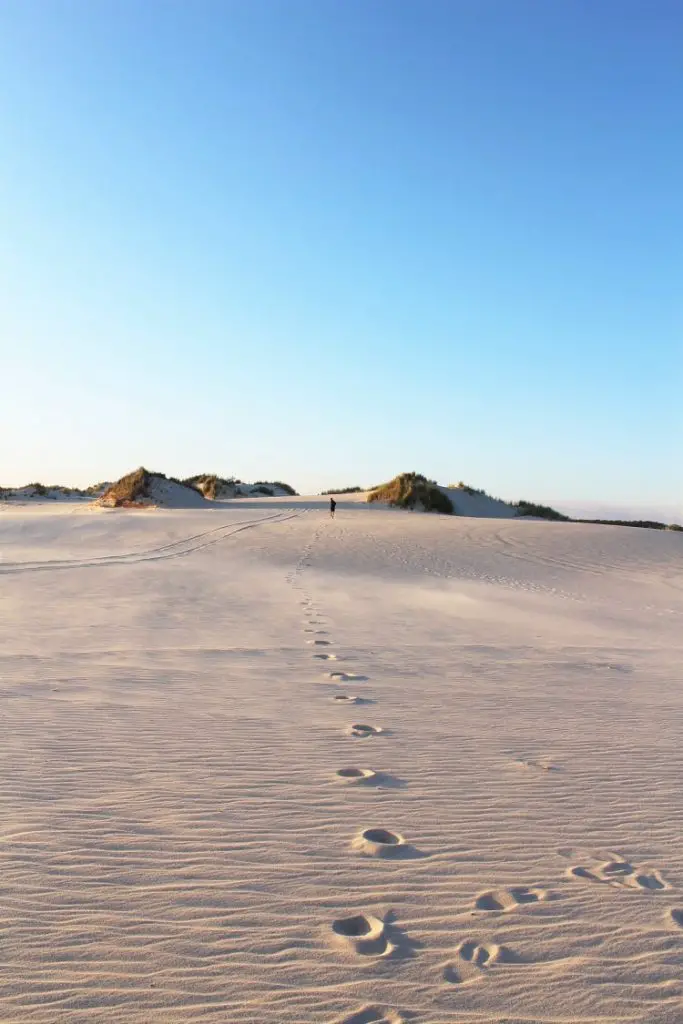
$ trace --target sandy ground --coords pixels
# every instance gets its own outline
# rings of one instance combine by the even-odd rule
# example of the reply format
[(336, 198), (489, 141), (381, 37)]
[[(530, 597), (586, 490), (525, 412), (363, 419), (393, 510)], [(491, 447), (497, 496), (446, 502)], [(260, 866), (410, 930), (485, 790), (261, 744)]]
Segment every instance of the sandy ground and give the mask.
[[(323, 502), (254, 500), (204, 511), (94, 512), (81, 506), (3, 508), (0, 512), (0, 771), (0, 1021), (46, 1022), (386, 1024), (682, 1022), (683, 1012), (682, 686), (683, 542), (680, 535), (623, 528), (426, 516), (342, 503), (333, 522)], [(341, 769), (364, 769), (373, 774), (337, 776)]]

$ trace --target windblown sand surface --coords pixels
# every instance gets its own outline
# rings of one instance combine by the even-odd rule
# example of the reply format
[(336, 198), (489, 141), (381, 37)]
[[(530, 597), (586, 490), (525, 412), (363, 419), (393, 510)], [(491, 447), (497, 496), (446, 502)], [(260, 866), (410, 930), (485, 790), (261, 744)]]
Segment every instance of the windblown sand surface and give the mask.
[(683, 691), (683, 542), (679, 535), (622, 528), (425, 516), (341, 502), (333, 522), (319, 503), (282, 499), (201, 511), (107, 512), (65, 507), (0, 511), (0, 716), (0, 1019), (4, 1024), (220, 1022), (224, 1024), (399, 1024), (683, 1022)]

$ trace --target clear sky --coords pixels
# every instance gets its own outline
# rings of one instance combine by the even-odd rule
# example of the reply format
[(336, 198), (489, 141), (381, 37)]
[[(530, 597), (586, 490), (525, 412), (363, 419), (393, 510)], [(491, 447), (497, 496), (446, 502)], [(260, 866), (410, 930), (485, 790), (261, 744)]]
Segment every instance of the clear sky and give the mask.
[(462, 479), (508, 498), (680, 506), (683, 486), (683, 4), (672, 0), (0, 0), (0, 348), (2, 440), (0, 483), (90, 483), (144, 465), (178, 475), (204, 471), (291, 482), (299, 491), (379, 481), (411, 468), (445, 482)]

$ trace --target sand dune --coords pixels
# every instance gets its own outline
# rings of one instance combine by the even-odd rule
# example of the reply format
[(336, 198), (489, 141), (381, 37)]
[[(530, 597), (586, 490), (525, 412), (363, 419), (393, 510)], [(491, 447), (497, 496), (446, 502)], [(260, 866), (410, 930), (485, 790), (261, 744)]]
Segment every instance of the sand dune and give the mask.
[(13, 1024), (229, 1022), (237, 1024), (436, 1024), (676, 1023), (683, 1020), (683, 847), (680, 840), (683, 611), (683, 544), (680, 534), (573, 524), (428, 516), (377, 509), (349, 495), (330, 521), (322, 499), (242, 499), (237, 507), (123, 513), (55, 505), (4, 510), (0, 519), (0, 712), (2, 716), (0, 838), (0, 1020)]

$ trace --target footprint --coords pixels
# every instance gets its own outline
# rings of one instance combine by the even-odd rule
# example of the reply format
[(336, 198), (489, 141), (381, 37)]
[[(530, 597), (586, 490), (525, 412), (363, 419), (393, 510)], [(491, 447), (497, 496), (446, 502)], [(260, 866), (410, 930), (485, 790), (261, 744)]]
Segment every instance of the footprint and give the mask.
[(390, 857), (406, 850), (406, 840), (401, 834), (386, 829), (373, 827), (364, 829), (354, 839), (352, 843), (353, 849), (366, 855), (381, 857)]
[(357, 682), (367, 681), (368, 677), (352, 673), (348, 673), (340, 671), (327, 673), (327, 677), (337, 682), (346, 682), (350, 681)]
[(396, 947), (387, 939), (384, 921), (372, 915), (361, 914), (335, 920), (332, 925), (332, 932), (347, 946), (352, 948), (359, 955), (378, 957), (386, 957), (392, 954)]
[(598, 876), (605, 880), (610, 881), (614, 879), (620, 880), (634, 873), (635, 869), (629, 862), (622, 860), (611, 860), (602, 864), (598, 869)]
[(337, 655), (335, 654), (326, 653), (324, 654), (314, 654), (312, 657), (321, 660), (338, 660)]
[(367, 738), (373, 736), (382, 734), (384, 731), (381, 727), (358, 723), (354, 723), (349, 726), (349, 734), (355, 737), (362, 738)]
[(348, 767), (337, 770), (336, 775), (337, 778), (347, 783), (361, 783), (376, 778), (376, 772), (370, 769), (354, 767)]
[(572, 866), (567, 869), (567, 873), (568, 877), (579, 880), (584, 880), (598, 882), (601, 880), (587, 868), (581, 865), (575, 865), (577, 866)]
[(342, 694), (333, 696), (332, 700), (337, 703), (344, 704), (354, 704), (362, 702), (358, 696)]
[(606, 883), (615, 887), (636, 889), (637, 891), (654, 893), (671, 888), (657, 869), (639, 866), (635, 865), (616, 854), (609, 854), (607, 859), (593, 864), (589, 867), (580, 864), (571, 866), (567, 870), (568, 877), (579, 880)]
[(490, 944), (486, 943), (478, 944), (476, 941), (467, 939), (463, 941), (456, 951), (457, 955), (465, 962), (474, 964), (478, 967), (483, 968), (487, 968), (500, 961), (502, 957), (503, 947), (496, 944)]
[(521, 905), (540, 902), (549, 899), (548, 891), (533, 887), (513, 887), (508, 889), (486, 891), (480, 894), (475, 901), (475, 909), (485, 911), (499, 911), (508, 912), (516, 909)]
[(504, 947), (494, 943), (480, 943), (472, 939), (464, 939), (456, 949), (456, 962), (447, 965), (444, 969), (443, 976), (445, 980), (452, 984), (460, 984), (464, 982), (470, 982), (480, 977), (480, 971), (488, 969), (505, 958), (506, 951)]
[(367, 1005), (349, 1015), (337, 1020), (334, 1024), (405, 1024), (405, 1019), (394, 1010), (387, 1009), (374, 1005)]
[(667, 912), (666, 917), (671, 923), (678, 928), (683, 929), (683, 909), (671, 907)]
[(330, 646), (332, 642), (325, 640), (319, 640), (307, 640), (308, 645), (323, 646)]
[(455, 965), (448, 963), (443, 970), (443, 979), (450, 984), (456, 985), (458, 984), (462, 984), (466, 981), (470, 981), (474, 980), (473, 977), (465, 978), (458, 970)]
[(635, 873), (630, 875), (625, 880), (625, 884), (629, 887), (643, 891), (657, 892), (669, 888), (669, 885), (664, 880), (661, 875), (656, 869), (644, 870), (635, 869)]

